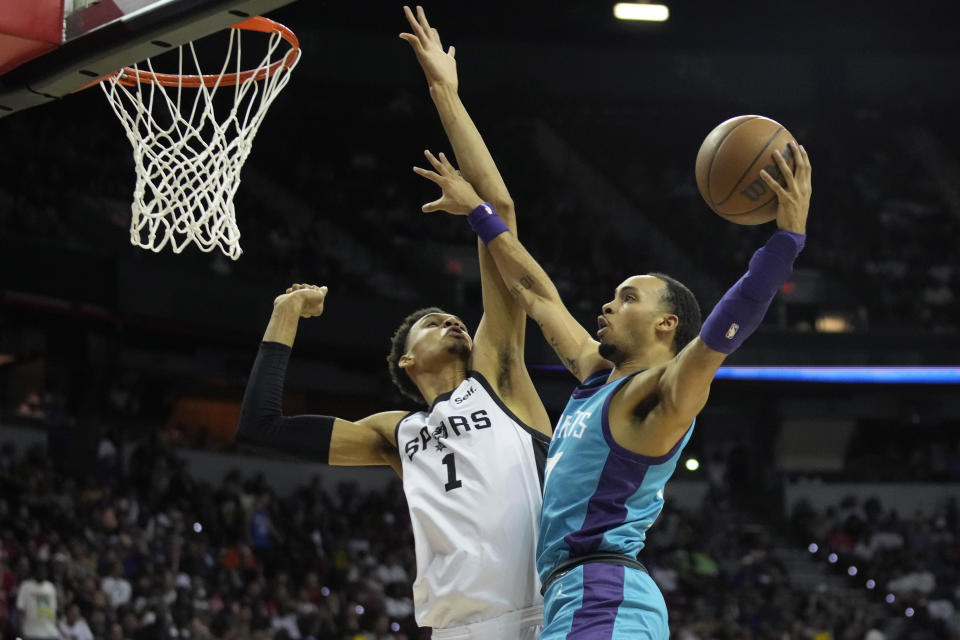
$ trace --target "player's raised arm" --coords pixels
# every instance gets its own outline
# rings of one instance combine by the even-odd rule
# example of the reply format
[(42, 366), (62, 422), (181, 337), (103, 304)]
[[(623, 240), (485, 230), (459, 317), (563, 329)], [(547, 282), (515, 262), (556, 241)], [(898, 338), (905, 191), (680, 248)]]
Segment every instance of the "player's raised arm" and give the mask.
[(327, 288), (297, 283), (275, 299), (273, 311), (253, 366), (243, 400), (240, 419), (235, 437), (238, 443), (256, 449), (276, 452), (337, 466), (390, 465), (400, 474), (400, 463), (394, 436), (394, 427), (407, 413), (400, 411), (379, 413), (355, 422), (319, 415), (283, 416), (282, 401), (285, 373), (300, 319), (322, 315)]
[[(812, 190), (810, 161), (804, 148), (790, 142), (797, 164), (792, 172), (778, 150), (774, 156), (786, 183), (785, 188), (764, 171), (760, 175), (778, 197), (777, 224), (779, 229), (751, 258), (748, 271), (727, 291), (704, 322), (699, 335), (666, 365), (658, 385), (659, 407), (664, 428), (674, 430), (672, 435), (665, 434), (664, 442), (674, 442), (705, 405), (713, 377), (725, 358), (736, 350), (758, 327), (777, 292), (791, 275), (794, 262), (805, 244), (806, 224)], [(633, 382), (622, 392), (627, 401), (634, 393), (638, 402), (650, 391), (641, 389), (638, 379), (636, 386)]]
[(555, 286), (542, 268), (523, 246), (490, 206), (484, 203), (470, 183), (460, 176), (442, 153), (439, 159), (426, 151), (426, 156), (435, 171), (414, 167), (415, 172), (439, 185), (443, 192), (440, 199), (424, 207), (424, 211), (445, 211), (453, 214), (466, 216), (482, 242), (486, 244), (510, 293), (539, 325), (545, 338), (554, 349), (565, 366), (581, 381), (597, 370), (611, 365), (598, 354), (598, 344), (569, 312), (563, 303)]
[[(415, 15), (408, 6), (403, 9), (412, 31), (400, 35), (411, 47), (426, 77), (430, 93), (463, 175), (477, 189), (478, 193), (498, 210), (509, 229), (516, 234), (516, 220), (512, 198), (480, 133), (459, 97), (459, 84), (454, 47), (445, 50), (437, 30), (431, 26), (422, 7), (417, 6)], [(546, 433), (550, 434), (550, 421), (537, 394), (524, 363), (524, 349), (526, 318), (523, 310), (511, 297), (488, 250), (478, 240), (478, 252), (484, 313), (476, 331), (471, 367), (484, 375), (499, 394), (526, 423)]]
[(466, 180), (470, 182), (481, 196), (496, 207), (507, 226), (516, 234), (515, 218), (512, 199), (491, 155), (476, 126), (459, 97), (459, 80), (455, 56), (455, 47), (451, 46), (445, 51), (437, 29), (431, 26), (422, 7), (416, 7), (416, 14), (406, 5), (404, 11), (412, 32), (401, 33), (399, 37), (409, 43), (425, 75), (431, 97), (437, 109), (441, 122), (453, 149), (459, 167)]

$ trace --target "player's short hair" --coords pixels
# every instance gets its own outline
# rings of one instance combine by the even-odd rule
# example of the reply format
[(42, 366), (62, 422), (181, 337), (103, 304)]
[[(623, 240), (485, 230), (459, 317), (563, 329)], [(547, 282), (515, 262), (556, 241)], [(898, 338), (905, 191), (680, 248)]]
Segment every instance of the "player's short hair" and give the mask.
[(391, 339), (391, 346), (387, 358), (388, 369), (393, 382), (404, 395), (420, 403), (425, 404), (424, 398), (409, 376), (399, 365), (400, 358), (406, 353), (406, 342), (412, 326), (420, 319), (426, 315), (436, 313), (443, 314), (447, 313), (438, 307), (427, 307), (415, 311), (408, 315), (394, 333)]
[(661, 302), (669, 312), (678, 316), (678, 324), (675, 331), (673, 344), (675, 354), (679, 352), (698, 335), (701, 324), (701, 311), (695, 296), (690, 289), (677, 280), (663, 273), (656, 272), (647, 274), (661, 280), (666, 284), (661, 298)]

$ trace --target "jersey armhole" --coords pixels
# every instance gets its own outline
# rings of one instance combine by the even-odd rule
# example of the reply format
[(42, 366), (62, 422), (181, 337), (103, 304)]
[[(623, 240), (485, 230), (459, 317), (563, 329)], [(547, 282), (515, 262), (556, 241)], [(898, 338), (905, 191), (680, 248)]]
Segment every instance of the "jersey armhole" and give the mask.
[(410, 411), (399, 420), (396, 424), (394, 430), (394, 439), (396, 443), (398, 453), (400, 451), (399, 430), (401, 423), (411, 416), (420, 412), (418, 411)]

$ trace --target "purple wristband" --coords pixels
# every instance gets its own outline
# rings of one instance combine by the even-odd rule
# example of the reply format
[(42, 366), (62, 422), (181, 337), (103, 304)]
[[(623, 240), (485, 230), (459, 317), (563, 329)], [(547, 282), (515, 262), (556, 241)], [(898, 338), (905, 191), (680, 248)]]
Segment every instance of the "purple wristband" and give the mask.
[(485, 245), (497, 236), (509, 229), (489, 203), (483, 203), (475, 208), (468, 214), (467, 219), (471, 227)]
[(707, 346), (716, 351), (727, 354), (733, 353), (758, 327), (777, 292), (792, 274), (793, 262), (805, 244), (805, 235), (782, 230), (778, 230), (761, 249), (756, 251), (751, 259), (748, 271), (719, 301), (703, 324), (700, 333), (701, 338)]

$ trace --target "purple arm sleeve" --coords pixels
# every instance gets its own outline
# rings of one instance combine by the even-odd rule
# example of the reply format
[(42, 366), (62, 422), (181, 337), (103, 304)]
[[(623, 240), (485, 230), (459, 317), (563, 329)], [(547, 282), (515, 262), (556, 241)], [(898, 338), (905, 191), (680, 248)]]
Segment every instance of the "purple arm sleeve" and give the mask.
[(486, 246), (493, 238), (509, 230), (509, 229), (489, 203), (484, 203), (479, 205), (468, 214), (467, 218), (471, 227)]
[(722, 353), (729, 354), (736, 350), (758, 327), (775, 295), (792, 273), (794, 260), (805, 245), (805, 235), (778, 229), (763, 247), (756, 251), (750, 261), (748, 270), (734, 286), (730, 288), (713, 309), (701, 328), (700, 337), (709, 348)]

